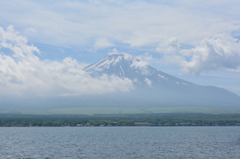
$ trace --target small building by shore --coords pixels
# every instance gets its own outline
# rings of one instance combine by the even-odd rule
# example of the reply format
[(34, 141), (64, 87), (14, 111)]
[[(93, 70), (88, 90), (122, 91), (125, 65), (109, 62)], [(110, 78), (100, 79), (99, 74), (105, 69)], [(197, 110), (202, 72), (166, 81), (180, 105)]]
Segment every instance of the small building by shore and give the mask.
[(147, 126), (152, 125), (150, 123), (146, 122), (135, 122), (135, 124), (134, 122), (135, 126)]

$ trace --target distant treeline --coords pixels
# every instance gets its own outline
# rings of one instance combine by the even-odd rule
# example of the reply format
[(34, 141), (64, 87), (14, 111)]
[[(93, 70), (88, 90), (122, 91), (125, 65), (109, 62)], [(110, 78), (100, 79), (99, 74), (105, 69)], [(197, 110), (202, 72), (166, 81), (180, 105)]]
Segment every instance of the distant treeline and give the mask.
[(123, 114), (115, 115), (117, 114), (99, 115), (97, 114), (95, 115), (37, 115), (10, 114), (0, 114), (0, 127), (8, 127), (17, 126), (21, 127), (38, 126), (50, 127), (61, 126), (240, 126), (240, 114), (213, 114), (191, 113), (168, 113), (164, 114)]

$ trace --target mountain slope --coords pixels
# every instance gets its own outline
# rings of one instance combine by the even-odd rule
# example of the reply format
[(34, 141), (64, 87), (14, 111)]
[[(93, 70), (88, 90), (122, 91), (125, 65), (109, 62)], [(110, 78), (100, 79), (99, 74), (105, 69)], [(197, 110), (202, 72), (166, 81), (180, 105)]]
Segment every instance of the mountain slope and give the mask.
[[(135, 87), (135, 89), (129, 93), (122, 93), (121, 95), (123, 99), (122, 102), (125, 105), (131, 105), (128, 103), (136, 103), (135, 106), (140, 105), (169, 106), (198, 106), (221, 107), (240, 107), (240, 97), (235, 94), (224, 89), (210, 86), (202, 86), (180, 79), (165, 73), (154, 68), (148, 65), (144, 62), (128, 54), (112, 54), (95, 63), (84, 68), (84, 70), (94, 77), (98, 77), (104, 74), (111, 75), (115, 75), (121, 78), (127, 78), (132, 80)], [(118, 96), (112, 95), (111, 99), (117, 100)]]
[(135, 57), (132, 56), (127, 54), (112, 54), (95, 63), (84, 68), (84, 70), (88, 72), (93, 76), (95, 77), (100, 76), (104, 74), (111, 75), (115, 75), (121, 78), (128, 78), (132, 80), (135, 84), (139, 84), (143, 85), (146, 84), (150, 86), (153, 84), (154, 85), (160, 85), (158, 84), (167, 85), (184, 85), (182, 86), (194, 85), (193, 83), (186, 81), (180, 79), (160, 71), (146, 64), (145, 62), (141, 61)]

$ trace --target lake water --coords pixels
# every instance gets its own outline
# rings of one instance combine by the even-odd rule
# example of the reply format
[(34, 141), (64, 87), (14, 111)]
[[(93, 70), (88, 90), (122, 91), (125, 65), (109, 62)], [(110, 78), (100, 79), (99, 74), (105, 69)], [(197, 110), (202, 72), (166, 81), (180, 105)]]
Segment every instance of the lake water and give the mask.
[(11, 127), (9, 128), (0, 128), (0, 158), (51, 158), (61, 158), (74, 159), (78, 158), (83, 159), (166, 159), (240, 159), (240, 127), (46, 127)]

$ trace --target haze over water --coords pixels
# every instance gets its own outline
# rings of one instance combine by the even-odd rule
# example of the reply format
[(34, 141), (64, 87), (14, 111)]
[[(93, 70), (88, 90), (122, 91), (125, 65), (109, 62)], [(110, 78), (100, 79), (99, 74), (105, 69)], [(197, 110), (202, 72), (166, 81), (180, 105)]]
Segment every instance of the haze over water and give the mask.
[(78, 158), (85, 159), (94, 159), (98, 158), (111, 159), (135, 158), (144, 159), (155, 159), (159, 158), (170, 159), (207, 159), (237, 159), (240, 155), (240, 127), (110, 127), (99, 128), (93, 127), (50, 127), (40, 128), (36, 127), (20, 128), (12, 127), (10, 128), (0, 128), (0, 138), (1, 142), (0, 147), (0, 158), (70, 158), (74, 159)]

